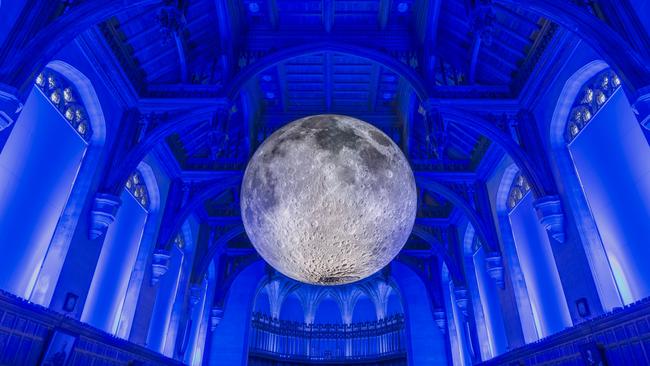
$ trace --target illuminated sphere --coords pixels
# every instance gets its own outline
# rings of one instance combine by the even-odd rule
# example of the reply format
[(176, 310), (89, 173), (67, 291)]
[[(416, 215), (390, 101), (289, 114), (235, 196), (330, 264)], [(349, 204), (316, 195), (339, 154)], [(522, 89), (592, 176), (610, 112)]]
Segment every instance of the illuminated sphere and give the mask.
[(367, 277), (384, 267), (397, 255), (410, 235), (415, 219), (417, 198), (415, 181), (408, 162), (397, 145), (380, 130), (360, 120), (341, 115), (316, 115), (297, 120), (285, 126), (270, 136), (259, 148), (249, 162), (243, 180), (241, 194), (241, 211), (246, 233), (260, 255), (272, 266), (286, 276), (305, 283), (327, 285), (350, 283)]

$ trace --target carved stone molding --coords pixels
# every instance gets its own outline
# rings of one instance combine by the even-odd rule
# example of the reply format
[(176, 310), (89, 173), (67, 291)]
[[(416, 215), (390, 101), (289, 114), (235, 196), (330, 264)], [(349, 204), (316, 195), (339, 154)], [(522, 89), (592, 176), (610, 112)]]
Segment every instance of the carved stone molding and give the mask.
[(444, 334), (446, 333), (446, 315), (443, 309), (435, 309), (433, 313), (434, 316), (434, 320), (441, 332)]
[(199, 284), (192, 284), (190, 288), (190, 293), (189, 300), (190, 298), (190, 303), (192, 306), (196, 306), (201, 300), (202, 295), (203, 291), (203, 287)]
[(0, 131), (11, 126), (15, 122), (23, 107), (22, 103), (16, 96), (15, 90), (9, 87), (4, 85), (0, 85)]
[(467, 312), (469, 301), (469, 294), (467, 289), (463, 286), (458, 286), (454, 289), (454, 293), (455, 299), (456, 304), (463, 314), (463, 315), (467, 316), (468, 314), (468, 310)]
[(550, 236), (560, 243), (564, 243), (565, 237), (564, 216), (560, 200), (558, 196), (546, 196), (538, 199), (533, 203), (537, 211), (539, 220)]
[(504, 273), (504, 268), (503, 264), (502, 257), (499, 253), (493, 253), (488, 255), (485, 259), (487, 272), (491, 279), (494, 281), (498, 288), (503, 289), (505, 288)]
[(224, 313), (223, 309), (215, 307), (211, 309), (211, 314), (210, 319), (211, 331), (215, 331), (217, 327), (220, 322), (223, 318)]
[(89, 238), (92, 240), (96, 239), (106, 234), (107, 229), (114, 220), (121, 202), (119, 197), (111, 194), (97, 193), (94, 199), (90, 215), (91, 215), (89, 231)]
[(158, 283), (160, 279), (167, 271), (169, 267), (170, 253), (165, 250), (157, 250), (153, 253), (152, 264), (151, 263), (152, 269), (151, 285), (154, 286)]
[(641, 126), (646, 129), (650, 130), (650, 86), (642, 89), (640, 95), (637, 99), (633, 106), (634, 111)]

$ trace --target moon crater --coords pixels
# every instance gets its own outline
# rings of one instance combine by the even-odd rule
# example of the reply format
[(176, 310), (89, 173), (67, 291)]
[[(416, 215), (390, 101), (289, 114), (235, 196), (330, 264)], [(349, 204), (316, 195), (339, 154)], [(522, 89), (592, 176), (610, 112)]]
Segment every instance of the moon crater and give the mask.
[(372, 125), (351, 117), (336, 115), (316, 115), (294, 121), (274, 133), (260, 146), (251, 159), (244, 175), (241, 194), (241, 211), (246, 232), (257, 251), (271, 266), (289, 277), (306, 283), (328, 285), (349, 283), (365, 278), (387, 265), (399, 252), (410, 235), (415, 218), (417, 199), (415, 181), (408, 162), (397, 145), (387, 136)]

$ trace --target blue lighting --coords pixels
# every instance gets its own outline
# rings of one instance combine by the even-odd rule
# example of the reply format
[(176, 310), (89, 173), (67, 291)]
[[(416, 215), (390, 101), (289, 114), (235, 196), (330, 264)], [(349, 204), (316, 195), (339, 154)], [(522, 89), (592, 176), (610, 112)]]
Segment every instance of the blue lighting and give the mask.
[[(612, 1), (214, 0), (162, 1), (0, 1), (0, 325), (0, 364), (35, 366), (61, 360), (70, 365), (133, 364), (208, 366), (281, 366), (351, 364), (362, 366), (502, 366), (543, 362), (553, 364), (649, 365), (650, 253), (650, 2), (646, 0)], [(319, 114), (340, 114), (364, 120), (383, 131), (402, 150), (415, 175), (418, 208), (414, 227), (401, 253), (370, 277), (342, 286), (313, 286), (289, 279), (264, 262), (250, 242), (241, 219), (241, 185), (246, 165), (255, 152), (281, 155), (284, 151), (262, 151), (265, 140), (292, 120)], [(313, 143), (325, 144), (345, 162), (351, 143), (336, 136), (318, 136)], [(370, 166), (368, 175), (390, 174), (391, 166)], [(368, 267), (374, 257), (346, 265)], [(322, 202), (315, 198), (310, 209), (321, 213)], [(295, 261), (303, 260), (301, 251), (289, 251)], [(335, 245), (327, 251), (349, 256)], [(373, 136), (379, 150), (385, 141)]]

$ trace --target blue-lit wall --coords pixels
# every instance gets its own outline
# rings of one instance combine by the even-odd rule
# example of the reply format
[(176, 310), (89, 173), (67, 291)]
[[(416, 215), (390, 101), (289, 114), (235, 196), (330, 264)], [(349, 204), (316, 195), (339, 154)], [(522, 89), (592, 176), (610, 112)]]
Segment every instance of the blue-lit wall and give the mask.
[(650, 165), (648, 161), (650, 148), (623, 92), (620, 88), (599, 111), (587, 126), (572, 142), (569, 147), (570, 153), (604, 246), (622, 299), (627, 304), (650, 295), (650, 267), (646, 261), (650, 256), (650, 247), (646, 244), (650, 233), (648, 222), (650, 215)]
[(149, 332), (147, 344), (151, 349), (169, 356), (173, 356), (173, 348), (176, 332), (175, 328), (170, 326), (172, 318), (172, 312), (180, 285), (182, 272), (181, 271), (184, 259), (184, 254), (182, 250), (176, 247), (171, 249), (171, 255), (167, 272), (159, 281), (159, 289), (153, 311), (151, 325), (149, 328)]
[(523, 272), (525, 284), (527, 288), (538, 337), (544, 337), (562, 330), (572, 325), (561, 282), (550, 245), (547, 232), (540, 224), (533, 203), (532, 193), (528, 193), (509, 215), (517, 255)]
[(118, 325), (131, 273), (135, 264), (148, 214), (144, 209), (128, 191), (124, 190), (120, 197), (121, 206), (113, 223), (107, 232), (81, 318), (82, 321), (87, 322), (109, 333), (117, 333)]
[(337, 303), (333, 298), (328, 297), (322, 300), (319, 305), (315, 313), (314, 323), (319, 324), (338, 324), (343, 323), (342, 316)]
[(357, 301), (354, 307), (352, 318), (352, 323), (373, 321), (377, 320), (376, 312), (374, 304), (370, 298), (366, 296), (361, 296)]
[(508, 349), (508, 344), (505, 331), (502, 310), (500, 305), (498, 292), (500, 291), (492, 279), (487, 272), (485, 260), (485, 252), (483, 248), (479, 248), (472, 257), (472, 261), (475, 269), (474, 276), (468, 273), (468, 282), (475, 279), (478, 295), (474, 300), (479, 302), (483, 314), (486, 331), (486, 335), (489, 352), (486, 352), (483, 356), (484, 359), (501, 354)]
[(61, 214), (70, 194), (86, 149), (86, 144), (40, 91), (34, 88), (31, 92), (13, 131), (0, 155), (0, 244), (3, 254), (0, 259), (0, 287), (25, 298), (29, 298), (38, 274)]
[(284, 301), (281, 310), (280, 315), (280, 319), (289, 320), (299, 322), (305, 322), (306, 320), (304, 316), (305, 312), (297, 296), (291, 293)]
[(448, 365), (445, 336), (436, 324), (433, 316), (430, 299), (426, 287), (418, 275), (405, 265), (394, 261), (391, 265), (391, 272), (399, 289), (403, 301), (407, 325), (407, 338), (410, 342), (407, 346), (408, 358), (408, 364), (413, 366), (426, 365)]

